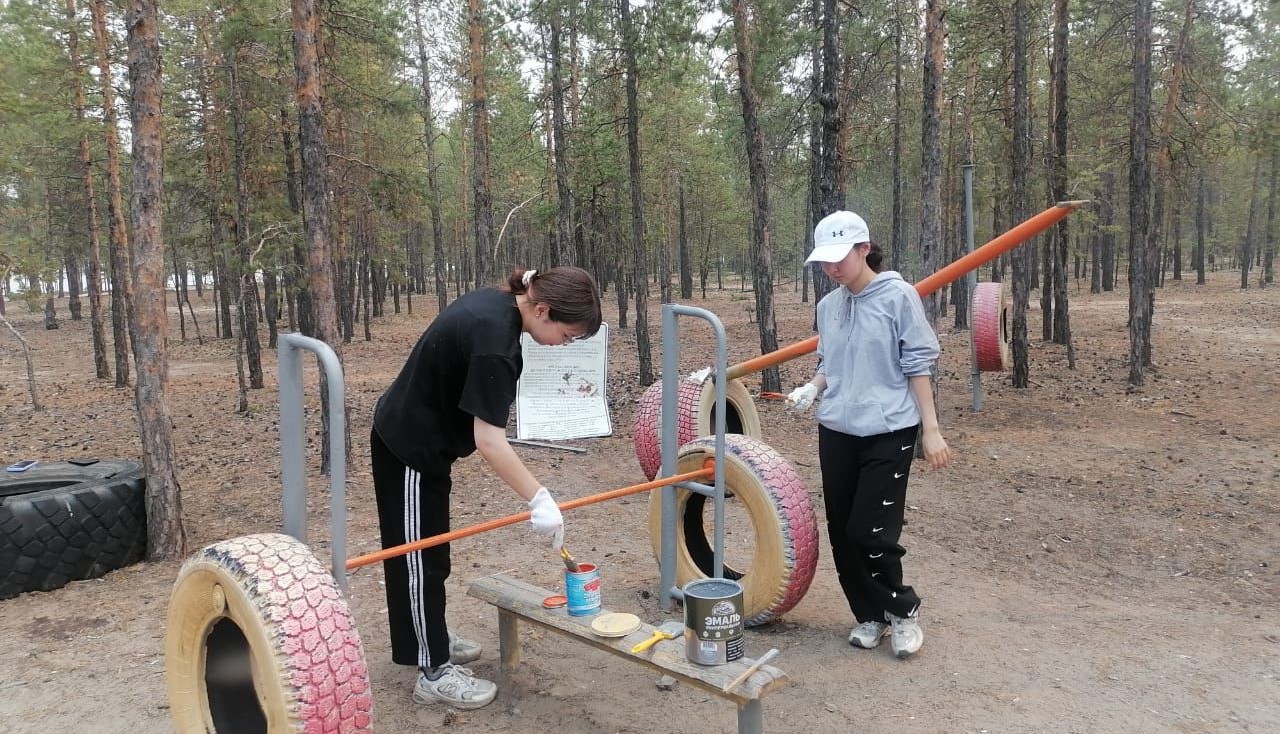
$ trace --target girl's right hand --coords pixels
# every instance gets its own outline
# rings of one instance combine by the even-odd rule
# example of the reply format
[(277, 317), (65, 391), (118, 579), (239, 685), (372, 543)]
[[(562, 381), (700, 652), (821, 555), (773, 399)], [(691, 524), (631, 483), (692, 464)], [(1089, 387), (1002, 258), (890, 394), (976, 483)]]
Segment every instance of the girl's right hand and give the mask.
[(538, 534), (552, 538), (552, 548), (558, 551), (563, 545), (564, 529), (563, 515), (546, 487), (541, 487), (528, 504), (531, 511), (530, 522), (534, 531)]
[(953, 455), (952, 451), (938, 428), (924, 430), (922, 437), (922, 445), (924, 457), (932, 469), (937, 470), (945, 468), (949, 465)]

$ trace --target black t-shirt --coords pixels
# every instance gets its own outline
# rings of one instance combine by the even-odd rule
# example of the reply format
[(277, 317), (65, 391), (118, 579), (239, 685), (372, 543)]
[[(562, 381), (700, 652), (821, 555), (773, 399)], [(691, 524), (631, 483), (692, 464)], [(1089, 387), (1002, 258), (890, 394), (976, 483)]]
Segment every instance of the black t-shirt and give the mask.
[(522, 324), (515, 296), (492, 287), (469, 292), (445, 308), (419, 339), (402, 370), (378, 402), (374, 418), (374, 428), (388, 448), (409, 467), (429, 466), (441, 453), (449, 457), (464, 457), (475, 451), (473, 417), (495, 426), (505, 428), (523, 363), (520, 342)]

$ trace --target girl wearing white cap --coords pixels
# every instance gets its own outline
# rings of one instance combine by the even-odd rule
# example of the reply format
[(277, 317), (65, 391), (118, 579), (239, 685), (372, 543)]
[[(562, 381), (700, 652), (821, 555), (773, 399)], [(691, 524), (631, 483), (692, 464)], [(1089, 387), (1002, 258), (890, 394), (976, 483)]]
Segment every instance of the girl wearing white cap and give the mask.
[[(560, 345), (595, 334), (601, 324), (600, 298), (592, 276), (578, 267), (561, 267), (546, 271), (514, 270), (502, 287), (471, 290), (444, 309), (419, 339), (402, 370), (377, 404), (371, 435), (372, 470), (383, 547), (392, 547), (448, 532), (452, 463), (478, 450), (498, 476), (529, 504), (533, 531), (550, 538), (556, 550), (562, 545), (564, 529), (561, 512), (548, 490), (529, 472), (507, 441), (505, 426), (523, 364), (520, 337), (525, 332), (541, 345)], [(451, 572), (447, 543), (383, 562), (393, 662), (420, 668), (412, 698), (420, 703), (441, 702), (460, 709), (476, 709), (493, 701), (497, 687), (460, 665), (480, 657), (480, 645), (452, 634), (445, 622), (445, 580)]]
[(807, 409), (820, 394), (822, 398), (817, 414), (823, 491), (833, 555), (841, 586), (858, 624), (849, 634), (849, 643), (860, 648), (875, 648), (888, 633), (895, 656), (905, 659), (920, 649), (924, 637), (918, 621), (920, 598), (903, 580), (901, 535), (909, 475), (917, 438), (921, 440), (925, 459), (935, 470), (949, 465), (952, 452), (940, 433), (929, 377), (940, 348), (916, 290), (895, 271), (881, 272), (882, 252), (870, 239), (866, 221), (852, 212), (838, 211), (819, 221), (814, 234), (815, 247), (806, 262), (819, 262), (824, 272), (841, 286), (818, 302), (819, 366), (812, 380), (788, 395), (788, 403), (798, 410)]

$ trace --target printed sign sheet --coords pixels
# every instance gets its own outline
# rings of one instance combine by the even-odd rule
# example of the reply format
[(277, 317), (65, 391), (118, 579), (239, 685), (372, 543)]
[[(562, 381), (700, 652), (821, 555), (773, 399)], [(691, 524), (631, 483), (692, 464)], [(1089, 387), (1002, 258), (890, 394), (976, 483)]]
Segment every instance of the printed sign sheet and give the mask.
[(516, 406), (517, 439), (562, 440), (612, 435), (612, 423), (606, 396), (607, 368), (608, 325), (603, 323), (600, 330), (592, 337), (561, 346), (545, 346), (537, 344), (526, 334), (522, 334), (523, 371), (517, 387)]

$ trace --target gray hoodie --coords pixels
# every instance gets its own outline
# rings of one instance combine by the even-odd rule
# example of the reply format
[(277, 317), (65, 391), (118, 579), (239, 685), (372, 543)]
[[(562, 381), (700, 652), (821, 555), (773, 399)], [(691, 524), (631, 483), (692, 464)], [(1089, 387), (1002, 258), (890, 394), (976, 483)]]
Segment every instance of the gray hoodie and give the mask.
[(886, 271), (876, 275), (864, 289), (856, 295), (843, 286), (825, 296), (817, 306), (819, 342), (817, 351), (820, 359), (818, 373), (825, 376), (827, 383), (817, 414), (818, 422), (830, 429), (856, 436), (877, 435), (917, 425), (921, 419), (917, 405), (908, 388), (908, 376), (928, 375), (940, 351), (938, 339), (927, 321), (920, 296), (896, 271)]

